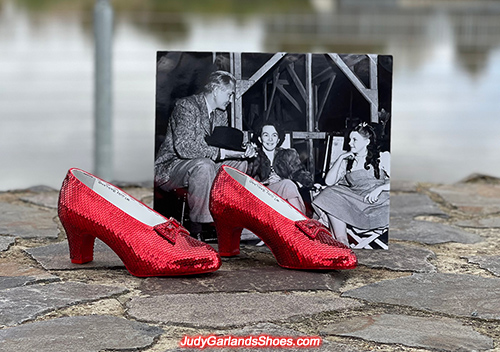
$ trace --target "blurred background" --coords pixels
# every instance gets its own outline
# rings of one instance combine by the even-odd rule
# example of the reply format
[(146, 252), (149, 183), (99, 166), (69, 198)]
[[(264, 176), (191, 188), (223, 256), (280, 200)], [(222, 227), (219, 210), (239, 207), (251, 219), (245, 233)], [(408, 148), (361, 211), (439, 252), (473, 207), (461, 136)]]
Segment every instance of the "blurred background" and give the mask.
[[(477, 172), (500, 178), (500, 0), (275, 0), (117, 0), (111, 2), (114, 10), (113, 61), (113, 180), (133, 182), (153, 182), (156, 52), (163, 51), (321, 52), (390, 54), (394, 56), (392, 124), (392, 179), (451, 184)], [(92, 172), (94, 165), (94, 120), (93, 111), (94, 73), (93, 0), (0, 0), (0, 190), (19, 189), (41, 184), (59, 188), (68, 168), (77, 166)]]

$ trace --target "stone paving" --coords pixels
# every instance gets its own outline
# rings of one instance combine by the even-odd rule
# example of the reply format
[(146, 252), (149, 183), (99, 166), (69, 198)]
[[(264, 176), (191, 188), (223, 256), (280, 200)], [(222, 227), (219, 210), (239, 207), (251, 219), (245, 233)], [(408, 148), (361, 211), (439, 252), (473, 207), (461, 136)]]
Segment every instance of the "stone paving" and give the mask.
[[(397, 343), (409, 346), (424, 348), (454, 351), (459, 350), (486, 350), (494, 348), (493, 339), (479, 333), (472, 328), (464, 325), (453, 319), (442, 317), (419, 317), (406, 315), (386, 314), (357, 317), (338, 323), (328, 325), (321, 331), (326, 334), (332, 334), (344, 336), (357, 337), (362, 339), (384, 343)], [(439, 339), (432, 339), (428, 337), (436, 335), (436, 331), (440, 331)]]
[(5, 351), (46, 351), (89, 352), (107, 350), (118, 350), (142, 348), (150, 346), (163, 332), (161, 328), (117, 317), (101, 315), (64, 317), (22, 325), (13, 328), (0, 330), (0, 340), (3, 344), (1, 348)]
[(15, 237), (24, 238), (58, 238), (59, 232), (57, 225), (53, 220), (57, 215), (54, 210), (49, 210), (2, 202), (0, 202), (0, 230), (0, 234), (8, 234)]
[(10, 246), (14, 244), (15, 242), (15, 237), (11, 236), (1, 236), (0, 239), (0, 252), (2, 252), (8, 250)]
[[(411, 182), (393, 182), (391, 197), (391, 224), (389, 250), (356, 250), (360, 266), (355, 270), (326, 272), (287, 270), (279, 267), (268, 248), (243, 244), (241, 254), (234, 258), (224, 258), (221, 269), (213, 273), (188, 277), (162, 278), (137, 278), (130, 275), (118, 257), (101, 241), (96, 241), (95, 261), (82, 265), (72, 264), (69, 260), (67, 241), (56, 212), (58, 191), (40, 185), (26, 190), (0, 193), (0, 351), (97, 351), (139, 350), (148, 352), (195, 351), (200, 349), (179, 348), (179, 343), (185, 335), (258, 336), (319, 336), (322, 340), (321, 348), (280, 348), (284, 351), (336, 351), (345, 352), (374, 351), (500, 351), (500, 180), (479, 176), (451, 185), (422, 184)], [(124, 184), (126, 191), (147, 204), (152, 204), (151, 187)], [(277, 349), (225, 348), (218, 351), (273, 351)]]

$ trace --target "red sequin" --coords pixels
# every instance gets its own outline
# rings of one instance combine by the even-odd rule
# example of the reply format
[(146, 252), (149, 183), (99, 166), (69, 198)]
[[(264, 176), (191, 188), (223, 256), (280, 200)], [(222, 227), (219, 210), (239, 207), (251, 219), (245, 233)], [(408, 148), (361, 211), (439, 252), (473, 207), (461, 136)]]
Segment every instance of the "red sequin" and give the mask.
[(139, 220), (104, 198), (77, 178), (73, 172), (79, 172), (115, 191), (125, 198), (135, 206), (142, 206), (157, 216), (162, 216), (121, 190), (98, 178), (82, 170), (76, 169), (70, 169), (62, 185), (59, 196), (58, 213), (68, 239), (71, 262), (81, 264), (92, 261), (95, 238), (102, 240), (118, 255), (132, 275), (143, 277), (150, 276), (165, 276), (186, 275), (212, 272), (218, 269), (221, 264), (220, 255), (211, 247), (188, 236), (189, 232), (174, 219), (167, 219), (163, 217), (165, 221), (154, 226), (150, 226)]
[[(240, 253), (239, 247), (242, 228), (247, 228), (261, 238), (271, 250), (280, 266), (292, 269), (354, 269), (357, 265), (357, 258), (350, 248), (334, 239), (330, 232), (317, 221), (309, 219), (304, 216), (304, 220), (294, 221), (280, 213), (272, 207), (261, 200), (245, 186), (246, 182), (259, 183), (248, 176), (235, 169), (222, 165), (217, 175), (211, 190), (210, 209), (214, 219), (218, 235), (219, 252), (221, 256), (233, 256)], [(271, 201), (282, 202), (287, 202), (274, 193)], [(273, 192), (261, 185), (263, 192)], [(232, 176), (228, 174), (227, 170), (231, 170)]]
[(324, 232), (328, 235), (330, 235), (329, 231), (318, 221), (313, 219), (309, 219), (305, 220), (300, 220), (295, 222), (295, 225), (307, 235), (312, 238), (316, 238), (320, 232)]

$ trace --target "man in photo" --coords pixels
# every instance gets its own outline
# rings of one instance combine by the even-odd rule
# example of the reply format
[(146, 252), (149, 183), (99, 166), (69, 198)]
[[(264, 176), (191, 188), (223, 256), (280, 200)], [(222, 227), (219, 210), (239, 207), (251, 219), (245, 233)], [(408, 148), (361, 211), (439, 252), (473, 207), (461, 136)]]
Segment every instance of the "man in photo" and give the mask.
[(216, 126), (228, 126), (228, 118), (226, 109), (232, 100), (235, 90), (236, 80), (233, 75), (225, 71), (215, 71), (210, 76), (202, 92), (185, 98), (179, 99), (176, 103), (167, 127), (165, 140), (160, 147), (155, 162), (155, 186), (167, 192), (179, 188), (187, 188), (189, 212), (191, 223), (190, 229), (192, 235), (198, 235), (202, 229), (202, 224), (214, 222), (209, 210), (209, 198), (210, 190), (218, 168), (223, 164), (229, 165), (245, 172), (247, 167), (246, 159), (255, 156), (255, 148), (251, 145), (242, 151), (233, 150), (208, 144), (206, 138), (211, 136)]

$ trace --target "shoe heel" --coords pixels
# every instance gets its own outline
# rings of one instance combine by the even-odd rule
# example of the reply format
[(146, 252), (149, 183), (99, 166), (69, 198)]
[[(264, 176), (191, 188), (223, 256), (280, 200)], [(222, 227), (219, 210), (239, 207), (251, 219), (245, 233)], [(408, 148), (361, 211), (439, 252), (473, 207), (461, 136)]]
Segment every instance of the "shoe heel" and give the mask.
[(222, 222), (215, 220), (215, 225), (217, 233), (218, 243), (219, 255), (225, 257), (229, 257), (237, 255), (240, 253), (240, 245), (241, 233), (243, 228), (239, 227), (235, 227), (230, 225), (226, 222)]
[(87, 263), (93, 261), (93, 254), (95, 239), (95, 237), (91, 235), (83, 233), (73, 226), (69, 226), (62, 224), (65, 229), (68, 241), (71, 262), (77, 264), (82, 264)]

